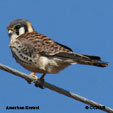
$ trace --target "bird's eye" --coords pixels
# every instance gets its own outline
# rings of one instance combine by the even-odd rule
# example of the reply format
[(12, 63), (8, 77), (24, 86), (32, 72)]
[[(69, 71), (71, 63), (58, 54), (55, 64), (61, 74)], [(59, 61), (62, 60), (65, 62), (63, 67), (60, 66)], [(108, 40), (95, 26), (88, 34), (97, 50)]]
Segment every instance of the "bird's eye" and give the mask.
[(15, 28), (16, 29), (20, 29), (21, 26), (20, 25), (16, 25)]

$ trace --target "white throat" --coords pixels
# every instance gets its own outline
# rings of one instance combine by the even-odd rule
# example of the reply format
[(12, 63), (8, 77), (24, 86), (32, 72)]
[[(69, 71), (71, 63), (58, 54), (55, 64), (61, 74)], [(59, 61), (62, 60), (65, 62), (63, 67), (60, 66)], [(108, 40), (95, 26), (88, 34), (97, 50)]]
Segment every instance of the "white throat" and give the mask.
[(11, 41), (10, 39), (10, 45), (9, 45), (10, 47), (12, 43), (15, 42), (15, 41), (18, 36), (16, 33), (10, 30), (8, 32), (10, 36)]

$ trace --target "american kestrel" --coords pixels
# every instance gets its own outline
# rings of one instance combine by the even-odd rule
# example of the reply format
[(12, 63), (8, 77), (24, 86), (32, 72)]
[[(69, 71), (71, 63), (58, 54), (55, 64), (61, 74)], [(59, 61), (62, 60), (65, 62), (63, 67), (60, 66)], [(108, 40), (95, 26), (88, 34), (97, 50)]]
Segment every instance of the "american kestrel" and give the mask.
[(40, 79), (44, 79), (44, 76), (48, 73), (57, 73), (59, 72), (70, 65), (75, 64), (80, 64), (96, 66), (101, 67), (106, 67), (108, 64), (105, 62), (101, 61), (101, 58), (97, 56), (92, 56), (81, 54), (76, 53), (72, 51), (73, 50), (66, 46), (56, 42), (46, 36), (35, 31), (30, 22), (24, 19), (19, 19), (12, 21), (7, 27), (9, 36), (10, 38), (10, 46), (13, 56), (20, 65), (34, 73), (29, 74), (37, 79), (37, 76), (35, 76), (35, 73), (41, 73), (43, 74)]

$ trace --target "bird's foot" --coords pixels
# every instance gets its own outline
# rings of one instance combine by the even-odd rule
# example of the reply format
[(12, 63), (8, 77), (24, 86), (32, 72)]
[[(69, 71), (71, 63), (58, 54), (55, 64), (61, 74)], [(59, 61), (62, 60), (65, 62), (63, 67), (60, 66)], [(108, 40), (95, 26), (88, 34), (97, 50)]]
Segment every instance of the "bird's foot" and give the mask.
[(37, 83), (35, 83), (36, 88), (37, 87), (41, 87), (39, 88), (44, 89), (44, 80), (45, 82), (44, 78), (46, 74), (47, 73), (43, 73), (43, 74), (40, 78)]
[(38, 78), (35, 74), (35, 72), (30, 73), (32, 74), (28, 74), (33, 77), (37, 80)]
[[(34, 82), (35, 81), (39, 79), (38, 78), (35, 74), (35, 72), (33, 72), (30, 74), (28, 75), (31, 76), (35, 78)], [(29, 81), (28, 80), (26, 81), (30, 84), (34, 81)]]
[(44, 87), (44, 78), (45, 74), (42, 75), (40, 79), (38, 79), (38, 78), (35, 74), (35, 72), (33, 72), (30, 74), (28, 74), (36, 79), (32, 81), (28, 81), (28, 80), (26, 81), (30, 84), (34, 82), (36, 87), (40, 87), (38, 88), (44, 89), (43, 85)]
[(46, 80), (42, 79), (38, 79), (36, 83), (35, 82), (35, 86), (40, 88), (43, 89), (44, 89), (44, 81)]

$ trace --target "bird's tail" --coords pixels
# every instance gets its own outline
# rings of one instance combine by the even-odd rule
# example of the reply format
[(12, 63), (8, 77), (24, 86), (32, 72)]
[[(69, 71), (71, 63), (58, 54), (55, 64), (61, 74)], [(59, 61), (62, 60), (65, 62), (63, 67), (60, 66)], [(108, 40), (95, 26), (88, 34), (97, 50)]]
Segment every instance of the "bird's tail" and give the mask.
[(64, 58), (65, 59), (71, 59), (72, 63), (71, 64), (77, 63), (78, 64), (91, 65), (93, 66), (104, 67), (108, 66), (108, 63), (102, 61), (100, 57), (96, 56), (91, 56), (82, 54), (72, 53), (67, 53), (64, 52), (60, 53), (55, 55), (55, 56)]
[(75, 58), (75, 62), (77, 62), (79, 64), (90, 65), (100, 67), (104, 67), (108, 66), (108, 63), (101, 60), (101, 58), (97, 56), (92, 56), (81, 54), (77, 54), (78, 58)]

